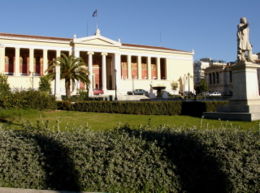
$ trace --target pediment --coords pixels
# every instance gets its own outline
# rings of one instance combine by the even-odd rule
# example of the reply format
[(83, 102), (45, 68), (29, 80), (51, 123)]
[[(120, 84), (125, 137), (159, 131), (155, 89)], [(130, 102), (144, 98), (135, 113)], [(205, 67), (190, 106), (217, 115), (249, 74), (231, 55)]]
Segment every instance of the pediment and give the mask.
[(74, 38), (73, 41), (75, 43), (90, 45), (94, 45), (109, 46), (121, 46), (121, 43), (110, 39), (100, 35), (93, 35), (95, 36), (91, 36), (79, 38)]

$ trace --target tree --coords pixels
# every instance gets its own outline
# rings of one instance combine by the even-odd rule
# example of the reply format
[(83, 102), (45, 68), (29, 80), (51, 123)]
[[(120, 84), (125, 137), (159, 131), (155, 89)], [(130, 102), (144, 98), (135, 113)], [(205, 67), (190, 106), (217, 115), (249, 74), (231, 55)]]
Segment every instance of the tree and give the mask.
[(206, 81), (203, 79), (201, 79), (199, 85), (195, 88), (196, 92), (196, 94), (200, 94), (200, 93), (208, 91), (208, 87)]
[(39, 89), (39, 90), (44, 92), (51, 93), (51, 91), (50, 78), (47, 76), (43, 76), (40, 78)]
[(86, 84), (87, 85), (89, 84), (88, 73), (87, 67), (85, 63), (82, 59), (83, 58), (77, 58), (71, 55), (68, 56), (64, 54), (62, 54), (60, 58), (59, 56), (57, 59), (53, 61), (48, 69), (49, 74), (48, 75), (51, 79), (55, 79), (55, 67), (60, 64), (61, 78), (61, 79), (65, 79), (65, 83), (66, 97), (70, 99), (71, 93), (71, 85), (74, 85), (76, 81), (80, 81)]
[(0, 74), (0, 93), (3, 94), (1, 93), (5, 94), (9, 92), (10, 92), (10, 87), (7, 81), (8, 77), (6, 75)]

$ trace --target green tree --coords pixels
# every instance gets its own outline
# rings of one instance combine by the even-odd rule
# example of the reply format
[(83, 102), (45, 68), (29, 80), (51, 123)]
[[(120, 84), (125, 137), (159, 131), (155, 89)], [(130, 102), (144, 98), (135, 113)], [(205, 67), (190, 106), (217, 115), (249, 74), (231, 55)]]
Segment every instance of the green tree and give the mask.
[(201, 94), (200, 93), (208, 91), (208, 87), (205, 79), (201, 79), (199, 84), (195, 89), (197, 94)]
[(80, 81), (84, 83), (88, 86), (89, 83), (87, 66), (86, 65), (82, 58), (77, 58), (71, 55), (68, 56), (64, 54), (62, 54), (60, 58), (59, 56), (56, 60), (54, 60), (48, 69), (49, 75), (48, 75), (51, 79), (55, 79), (55, 67), (60, 64), (61, 78), (61, 79), (65, 79), (65, 83), (66, 97), (70, 99), (71, 93), (71, 86), (75, 84), (76, 81)]
[(2, 94), (10, 92), (10, 87), (7, 81), (8, 77), (6, 75), (0, 74), (0, 92), (1, 94), (4, 93)]
[(51, 93), (51, 92), (50, 77), (46, 76), (42, 76), (40, 79), (39, 88), (39, 90), (44, 92)]

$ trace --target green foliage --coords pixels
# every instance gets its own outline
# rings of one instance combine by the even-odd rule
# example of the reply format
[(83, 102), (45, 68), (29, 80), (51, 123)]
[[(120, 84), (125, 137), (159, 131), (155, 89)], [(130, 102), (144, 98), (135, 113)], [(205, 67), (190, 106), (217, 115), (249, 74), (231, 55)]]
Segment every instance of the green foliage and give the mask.
[(66, 56), (68, 55), (62, 54), (61, 57), (57, 58), (50, 66), (48, 70), (49, 72), (48, 76), (53, 79), (55, 78), (55, 69), (57, 65), (60, 66), (61, 79), (65, 79), (66, 96), (69, 100), (71, 93), (71, 85), (74, 85), (78, 80), (84, 83), (88, 86), (89, 82), (88, 75), (88, 71), (85, 63), (82, 58), (77, 58), (72, 55)]
[(51, 89), (50, 78), (47, 76), (44, 76), (40, 77), (39, 87), (39, 91), (46, 92), (49, 94), (51, 93)]
[(0, 74), (0, 95), (6, 94), (10, 92), (10, 87), (7, 81), (8, 77), (2, 74)]
[(201, 116), (203, 112), (209, 112), (216, 111), (217, 106), (226, 103), (224, 102), (214, 101), (202, 102), (192, 101), (194, 102), (176, 101), (153, 101), (131, 102), (122, 102), (100, 101), (87, 101), (81, 102), (71, 103), (67, 101), (57, 102), (58, 109), (63, 110), (70, 110), (88, 112), (94, 112), (113, 113), (132, 114), (155, 115), (190, 115)]
[(199, 85), (195, 88), (196, 92), (196, 94), (198, 94), (208, 91), (208, 87), (207, 83), (205, 79), (204, 79), (200, 80), (200, 81)]
[(16, 108), (29, 109), (27, 108), (36, 109), (55, 109), (56, 107), (55, 97), (48, 94), (49, 93), (33, 90), (24, 90), (22, 91), (17, 91), (0, 97), (0, 107), (3, 108), (9, 109), (10, 108)]
[(52, 132), (42, 129), (49, 127), (45, 125), (35, 127), (27, 125), (30, 130), (0, 130), (0, 186), (6, 186), (23, 188), (75, 190), (115, 192), (207, 192), (215, 193), (224, 192), (241, 192), (254, 193), (259, 190), (259, 165), (260, 149), (258, 132), (226, 130), (187, 130), (177, 129), (173, 130), (165, 129), (156, 131), (150, 130), (132, 130), (127, 127), (107, 132), (95, 132), (88, 130), (75, 130), (71, 132)]

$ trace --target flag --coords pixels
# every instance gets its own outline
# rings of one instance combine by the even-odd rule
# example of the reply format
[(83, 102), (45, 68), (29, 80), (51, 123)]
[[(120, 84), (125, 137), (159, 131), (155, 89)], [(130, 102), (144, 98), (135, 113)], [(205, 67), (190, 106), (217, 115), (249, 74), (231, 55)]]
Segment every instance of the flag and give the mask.
[(97, 17), (97, 9), (93, 12), (92, 17)]

